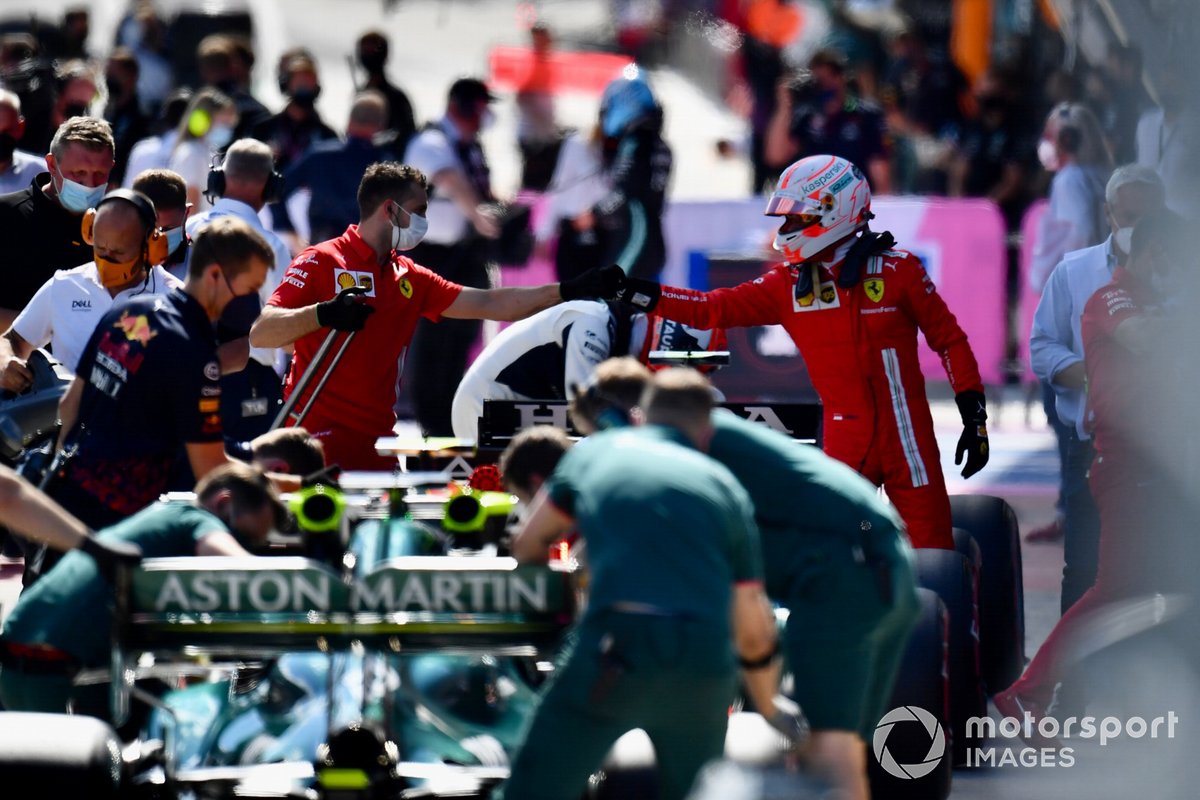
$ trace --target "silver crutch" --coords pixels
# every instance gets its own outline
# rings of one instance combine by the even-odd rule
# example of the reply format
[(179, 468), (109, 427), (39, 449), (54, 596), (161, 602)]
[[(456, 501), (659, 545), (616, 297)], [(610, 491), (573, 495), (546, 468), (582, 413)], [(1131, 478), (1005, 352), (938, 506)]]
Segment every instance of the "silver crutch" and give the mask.
[(341, 331), (335, 329), (330, 331), (314, 356), (312, 361), (293, 388), (290, 396), (281, 409), (271, 426), (271, 430), (283, 427), (298, 427), (310, 411), (313, 404), (337, 366), (358, 331), (351, 331), (341, 344), (326, 370), (305, 403), (299, 410), (294, 410), (300, 399), (327, 357), (337, 336)]

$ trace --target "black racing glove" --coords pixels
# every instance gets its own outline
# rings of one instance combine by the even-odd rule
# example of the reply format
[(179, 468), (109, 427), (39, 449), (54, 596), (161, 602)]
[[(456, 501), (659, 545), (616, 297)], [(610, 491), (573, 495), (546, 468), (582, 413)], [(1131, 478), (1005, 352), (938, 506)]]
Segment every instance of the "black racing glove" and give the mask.
[(985, 396), (980, 392), (968, 390), (958, 393), (955, 398), (964, 428), (956, 448), (955, 465), (961, 464), (965, 453), (966, 463), (961, 474), (963, 478), (968, 478), (978, 472), (987, 464), (989, 457), (989, 446), (986, 425), (987, 416)]
[(356, 286), (341, 291), (335, 298), (317, 304), (316, 312), (318, 324), (322, 327), (328, 327), (341, 331), (362, 331), (368, 317), (375, 312), (374, 307), (358, 300), (359, 296), (365, 294), (366, 288)]
[(773, 713), (764, 716), (768, 724), (789, 740), (793, 746), (802, 746), (810, 734), (810, 725), (800, 706), (785, 697), (779, 696), (775, 698)]
[(142, 552), (140, 547), (133, 543), (117, 540), (104, 541), (91, 534), (86, 534), (79, 545), (79, 549), (88, 554), (96, 563), (100, 573), (111, 583), (120, 567), (132, 568), (138, 565), (142, 558)]
[(652, 312), (656, 306), (661, 296), (662, 287), (659, 283), (647, 280), (630, 278), (625, 283), (617, 297), (620, 301), (631, 306), (640, 312), (647, 313)]
[(559, 287), (560, 295), (563, 301), (594, 298), (604, 300), (616, 299), (627, 280), (625, 273), (620, 266), (615, 264), (606, 267), (590, 269), (580, 275), (560, 282)]

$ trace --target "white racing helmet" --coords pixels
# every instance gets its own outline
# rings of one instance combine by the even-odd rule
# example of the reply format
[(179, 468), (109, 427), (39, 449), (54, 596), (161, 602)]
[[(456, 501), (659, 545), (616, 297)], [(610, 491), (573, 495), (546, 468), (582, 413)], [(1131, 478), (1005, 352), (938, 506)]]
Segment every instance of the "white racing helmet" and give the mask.
[(785, 233), (782, 229), (775, 235), (774, 248), (785, 255), (791, 264), (808, 259), (866, 227), (872, 216), (870, 209), (870, 190), (866, 177), (856, 165), (842, 158), (828, 155), (816, 155), (801, 159), (784, 170), (764, 213), (768, 216), (796, 215), (801, 217), (802, 225)]

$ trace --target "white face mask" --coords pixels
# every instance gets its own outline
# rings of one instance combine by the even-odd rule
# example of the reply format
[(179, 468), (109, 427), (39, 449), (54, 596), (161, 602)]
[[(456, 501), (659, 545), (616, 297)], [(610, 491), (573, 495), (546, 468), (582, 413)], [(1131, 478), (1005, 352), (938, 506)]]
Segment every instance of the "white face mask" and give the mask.
[(405, 251), (413, 249), (422, 241), (428, 230), (428, 221), (426, 217), (407, 212), (409, 217), (409, 225), (405, 228), (401, 228), (392, 220), (392, 249), (400, 251)]
[(1121, 228), (1114, 232), (1113, 237), (1114, 243), (1121, 253), (1127, 256), (1131, 251), (1133, 226)]
[(1039, 143), (1037, 150), (1039, 161), (1046, 170), (1053, 172), (1058, 170), (1060, 165), (1055, 145), (1050, 141), (1046, 139), (1042, 139)]

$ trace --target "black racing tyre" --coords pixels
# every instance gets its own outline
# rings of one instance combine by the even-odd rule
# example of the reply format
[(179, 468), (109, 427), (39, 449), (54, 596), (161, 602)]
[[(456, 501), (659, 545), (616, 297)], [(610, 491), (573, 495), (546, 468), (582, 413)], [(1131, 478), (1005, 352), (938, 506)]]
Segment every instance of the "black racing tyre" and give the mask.
[(586, 800), (658, 800), (657, 768), (653, 744), (644, 731), (637, 729), (626, 733), (613, 745), (600, 770), (594, 777), (585, 796)]
[[(944, 800), (950, 795), (953, 767), (949, 737), (950, 727), (948, 665), (949, 614), (940, 597), (930, 589), (918, 588), (919, 618), (906, 647), (884, 720), (894, 715), (906, 716), (905, 709), (912, 709), (911, 716), (924, 713), (935, 717), (941, 743), (934, 742), (917, 721), (903, 721), (891, 726), (880, 724), (869, 743), (868, 774), (872, 797), (893, 800)], [(936, 762), (934, 768), (925, 774), (922, 765)], [(920, 775), (914, 778), (898, 776), (902, 774)]]
[(91, 717), (40, 713), (0, 712), (0, 781), (5, 797), (94, 798), (105, 800), (118, 797), (121, 785), (121, 755), (120, 742), (114, 730), (102, 721)]
[(976, 571), (973, 563), (958, 552), (934, 549), (915, 550), (917, 584), (936, 592), (946, 605), (949, 616), (948, 671), (950, 687), (950, 713), (954, 761), (956, 765), (966, 764), (969, 748), (981, 744), (968, 738), (968, 719), (987, 716), (987, 712), (979, 666), (978, 613), (976, 598)]
[(954, 526), (968, 531), (978, 544), (981, 556), (979, 599), (981, 671), (987, 693), (991, 695), (1008, 688), (1025, 669), (1025, 633), (1022, 561), (1019, 529), (1013, 509), (1001, 498), (981, 495), (958, 495), (950, 498)]

